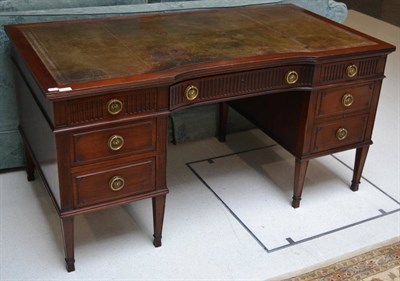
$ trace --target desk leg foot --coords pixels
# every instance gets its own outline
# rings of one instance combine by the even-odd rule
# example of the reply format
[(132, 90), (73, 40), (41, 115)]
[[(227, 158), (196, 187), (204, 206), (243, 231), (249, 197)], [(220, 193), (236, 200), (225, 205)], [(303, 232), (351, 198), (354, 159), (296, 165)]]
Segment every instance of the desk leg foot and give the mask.
[(75, 261), (74, 259), (70, 260), (72, 259), (65, 259), (66, 264), (66, 268), (68, 272), (69, 272), (75, 271), (75, 267), (74, 263)]
[(368, 155), (369, 146), (365, 146), (356, 149), (356, 154), (354, 168), (353, 177), (351, 187), (350, 187), (352, 191), (358, 191), (361, 178), (363, 169), (366, 161), (367, 153)]
[(161, 239), (162, 238), (158, 238), (154, 237), (153, 243), (154, 247), (155, 247), (157, 248), (162, 246)]
[(354, 190), (354, 192), (359, 190), (359, 186), (360, 182), (355, 182), (353, 180), (350, 188), (353, 192)]
[(75, 271), (75, 267), (74, 262), (75, 262), (74, 255), (74, 217), (67, 217), (65, 218), (61, 218), (62, 231), (64, 244), (65, 259), (67, 272)]
[(291, 204), (293, 208), (299, 208), (300, 206), (300, 202), (301, 198), (297, 198), (293, 197), (292, 204)]
[(153, 215), (154, 236), (153, 245), (156, 247), (160, 247), (161, 245), (162, 231), (164, 215), (165, 207), (165, 203), (166, 195), (160, 195), (162, 196), (152, 197)]
[(227, 104), (228, 103), (222, 102), (220, 103), (219, 104), (219, 119), (218, 138), (220, 142), (225, 142), (226, 138), (227, 120), (228, 118), (229, 108)]
[(35, 166), (31, 155), (25, 144), (24, 152), (25, 156), (26, 166), (27, 180), (29, 181), (33, 181), (35, 180), (34, 169), (35, 171)]
[(304, 184), (305, 177), (308, 165), (309, 160), (300, 160), (296, 158), (295, 167), (294, 187), (294, 191), (292, 205), (293, 208), (297, 208), (300, 206), (300, 202)]

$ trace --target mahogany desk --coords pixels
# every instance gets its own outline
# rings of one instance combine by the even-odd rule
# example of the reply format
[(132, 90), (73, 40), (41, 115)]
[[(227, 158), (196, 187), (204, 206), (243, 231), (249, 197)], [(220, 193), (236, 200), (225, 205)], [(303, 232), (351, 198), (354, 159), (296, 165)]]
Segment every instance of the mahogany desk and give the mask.
[(13, 47), (12, 58), (16, 67), (15, 75), (20, 115), (20, 129), (26, 148), (28, 180), (33, 180), (35, 167), (47, 187), (62, 222), (67, 270), (74, 271), (74, 250), (73, 223), (76, 215), (152, 197), (154, 224), (154, 246), (160, 246), (166, 195), (168, 191), (166, 183), (167, 118), (170, 112), (186, 107), (210, 103), (220, 103), (220, 139), (224, 140), (228, 103), (248, 118), (296, 157), (293, 206), (298, 208), (309, 159), (349, 149), (356, 149), (356, 159), (351, 189), (357, 191), (371, 138), (387, 55), (394, 50), (394, 46), (360, 33), (294, 6), (255, 6), (249, 7), (207, 10), (102, 19), (16, 25), (6, 26)]

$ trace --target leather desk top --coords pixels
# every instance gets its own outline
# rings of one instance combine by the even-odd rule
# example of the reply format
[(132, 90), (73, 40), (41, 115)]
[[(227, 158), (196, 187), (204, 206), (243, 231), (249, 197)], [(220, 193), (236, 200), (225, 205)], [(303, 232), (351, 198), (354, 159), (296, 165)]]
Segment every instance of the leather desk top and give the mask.
[[(146, 80), (175, 81), (177, 75), (193, 70), (226, 68), (262, 61), (302, 57), (313, 58), (323, 57), (346, 53), (345, 48), (354, 54), (354, 49), (373, 48), (381, 49), (389, 45), (336, 24), (291, 5), (273, 5), (196, 11), (90, 20), (31, 24), (7, 27), (7, 31), (14, 42), (22, 41), (29, 48), (22, 50), (22, 55), (29, 64), (43, 64), (41, 74), (35, 76), (47, 83), (40, 83), (43, 90), (53, 87), (71, 86), (73, 90), (85, 89), (99, 85), (94, 82), (102, 81), (101, 86), (123, 83), (134, 83)], [(47, 70), (49, 77), (39, 78)]]

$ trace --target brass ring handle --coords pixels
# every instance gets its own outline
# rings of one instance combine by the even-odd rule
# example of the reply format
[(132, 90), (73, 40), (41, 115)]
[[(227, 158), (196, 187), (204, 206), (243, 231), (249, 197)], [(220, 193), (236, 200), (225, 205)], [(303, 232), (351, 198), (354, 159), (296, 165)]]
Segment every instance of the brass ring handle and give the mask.
[(346, 73), (349, 78), (355, 77), (357, 75), (358, 71), (358, 69), (356, 65), (354, 64), (350, 64), (352, 65), (348, 65), (346, 69)]
[(112, 115), (116, 115), (120, 113), (121, 112), (123, 107), (123, 103), (120, 100), (116, 99), (112, 99), (108, 101), (107, 105), (107, 109), (108, 113)]
[(295, 71), (294, 70), (287, 72), (287, 73), (285, 77), (285, 81), (286, 79), (287, 84), (291, 85), (296, 83), (298, 81), (299, 77), (298, 73)]
[(118, 191), (124, 188), (125, 182), (125, 181), (122, 177), (118, 176), (113, 176), (109, 181), (109, 188), (113, 191)]
[(111, 150), (116, 151), (120, 150), (123, 147), (124, 143), (124, 138), (122, 136), (118, 135), (112, 135), (108, 140), (108, 146)]
[(342, 102), (343, 106), (348, 107), (349, 107), (353, 104), (354, 100), (354, 97), (350, 94), (346, 93), (342, 98)]
[(188, 101), (190, 101), (194, 100), (198, 97), (199, 91), (197, 87), (193, 85), (188, 86), (185, 90), (185, 96)]
[(348, 131), (344, 128), (339, 128), (336, 133), (336, 138), (340, 141), (341, 141), (347, 138), (348, 134)]

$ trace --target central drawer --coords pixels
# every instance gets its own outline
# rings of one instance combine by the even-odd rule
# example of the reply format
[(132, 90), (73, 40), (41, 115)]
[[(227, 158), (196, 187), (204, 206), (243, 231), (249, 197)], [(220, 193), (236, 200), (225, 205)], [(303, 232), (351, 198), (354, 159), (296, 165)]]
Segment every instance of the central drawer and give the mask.
[(301, 87), (310, 86), (312, 83), (314, 67), (310, 65), (295, 65), (293, 66), (287, 66), (273, 67), (269, 68), (215, 76), (189, 80), (176, 84), (170, 87), (170, 110), (196, 103), (208, 102), (214, 100), (229, 99), (238, 96), (254, 95), (285, 88)]
[(72, 161), (78, 164), (91, 161), (110, 158), (127, 154), (154, 151), (156, 146), (156, 119), (150, 119), (123, 126), (120, 126), (103, 129), (73, 134), (73, 152)]
[(155, 159), (146, 159), (124, 166), (116, 167), (88, 172), (74, 176), (74, 204), (76, 208), (83, 207), (99, 203), (117, 200), (126, 197), (148, 192), (155, 190)]

